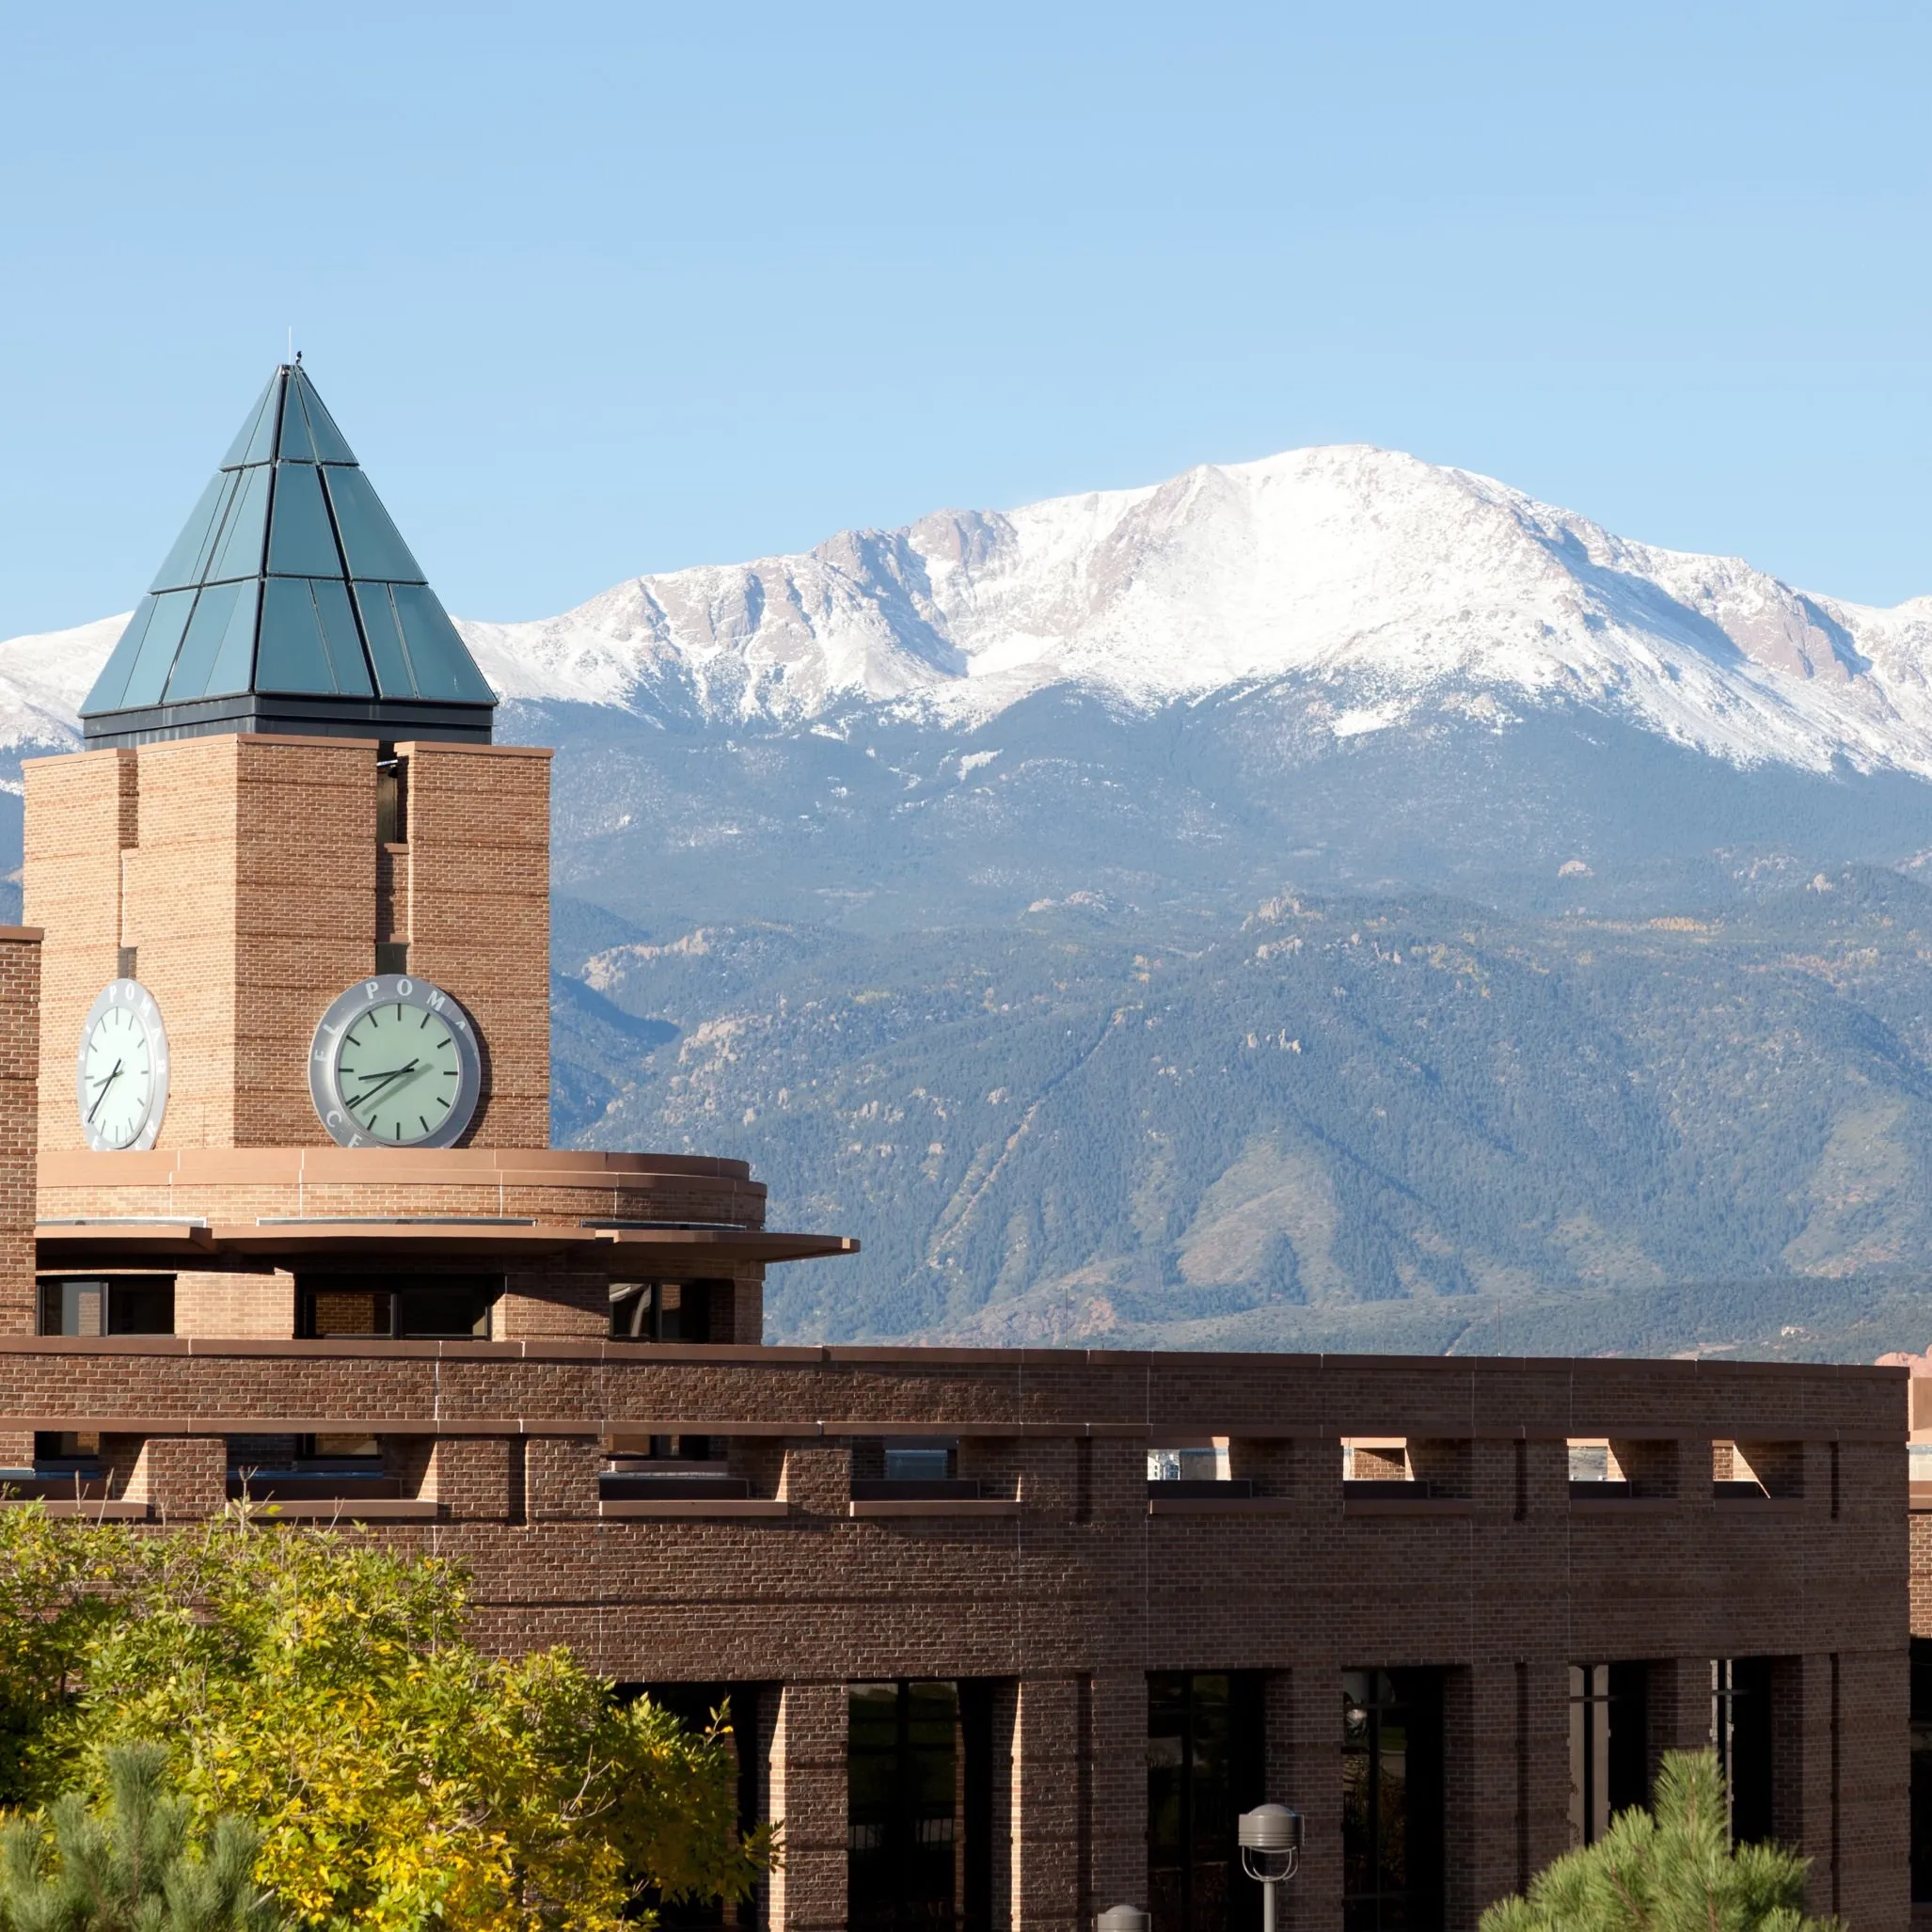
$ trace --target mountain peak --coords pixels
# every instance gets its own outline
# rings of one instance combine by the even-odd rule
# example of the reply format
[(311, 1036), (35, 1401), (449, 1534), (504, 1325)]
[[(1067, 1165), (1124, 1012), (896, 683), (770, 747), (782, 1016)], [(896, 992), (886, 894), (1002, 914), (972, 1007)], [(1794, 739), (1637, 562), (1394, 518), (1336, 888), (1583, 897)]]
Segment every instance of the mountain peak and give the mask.
[[(1234, 687), (1292, 682), (1339, 737), (1447, 716), (1485, 718), (1500, 729), (1527, 711), (1564, 705), (1597, 708), (1739, 765), (1892, 767), (1932, 777), (1932, 596), (1882, 611), (1797, 590), (1735, 558), (1701, 556), (1635, 542), (1482, 475), (1364, 443), (1296, 449), (1238, 465), (1199, 464), (1159, 484), (1060, 497), (1006, 511), (938, 511), (903, 529), (842, 531), (806, 553), (633, 578), (554, 619), (460, 626), (491, 682), (502, 695), (780, 726), (868, 705), (961, 725), (985, 720), (1036, 690), (1067, 684), (1146, 709)], [(0, 644), (0, 678), (21, 652)]]

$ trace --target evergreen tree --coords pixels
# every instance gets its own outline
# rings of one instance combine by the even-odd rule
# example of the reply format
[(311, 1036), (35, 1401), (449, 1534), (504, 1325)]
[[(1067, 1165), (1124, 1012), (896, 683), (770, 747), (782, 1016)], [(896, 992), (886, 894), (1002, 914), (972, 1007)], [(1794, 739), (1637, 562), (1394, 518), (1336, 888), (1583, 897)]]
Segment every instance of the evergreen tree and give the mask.
[(259, 1841), (253, 1829), (233, 1815), (218, 1815), (203, 1834), (193, 1831), (191, 1803), (167, 1788), (167, 1750), (157, 1743), (111, 1748), (103, 1756), (107, 1802), (96, 1810), (82, 1792), (67, 1792), (38, 1814), (15, 1817), (0, 1829), (0, 1902), (9, 1932), (274, 1932), (280, 1923), (269, 1896), (252, 1877)]
[(1714, 1752), (1667, 1753), (1658, 1777), (1654, 1814), (1635, 1808), (1617, 1814), (1602, 1840), (1557, 1860), (1533, 1880), (1528, 1896), (1503, 1900), (1483, 1914), (1481, 1932), (1841, 1932), (1839, 1921), (1804, 1918), (1805, 1860), (1774, 1845), (1730, 1845), (1725, 1787)]

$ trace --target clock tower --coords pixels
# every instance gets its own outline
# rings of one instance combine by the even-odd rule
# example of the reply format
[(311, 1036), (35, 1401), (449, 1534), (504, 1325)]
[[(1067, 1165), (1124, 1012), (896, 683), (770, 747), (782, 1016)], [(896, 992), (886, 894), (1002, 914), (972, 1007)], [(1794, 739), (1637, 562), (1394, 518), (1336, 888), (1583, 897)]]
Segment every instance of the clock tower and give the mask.
[[(85, 753), (28, 765), (24, 916), (44, 928), (40, 1143), (44, 1151), (354, 1146), (382, 1101), (381, 1137), (398, 1143), (537, 1148), (547, 1146), (547, 752), (491, 743), (493, 695), (299, 362), (275, 371), (84, 704)], [(379, 1050), (348, 1061), (322, 1022), (340, 999), (372, 1006), (371, 988), (418, 1015), (450, 1077)]]

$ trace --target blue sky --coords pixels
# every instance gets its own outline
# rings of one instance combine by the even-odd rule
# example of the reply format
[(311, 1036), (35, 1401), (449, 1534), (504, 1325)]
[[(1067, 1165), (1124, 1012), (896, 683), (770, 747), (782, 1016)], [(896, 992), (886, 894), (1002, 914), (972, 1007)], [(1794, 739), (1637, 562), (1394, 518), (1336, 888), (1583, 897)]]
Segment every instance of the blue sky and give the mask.
[(105, 6), (6, 9), (0, 38), (0, 636), (85, 621), (135, 600), (293, 326), (315, 379), (451, 608), (503, 619), (557, 611), (631, 573), (806, 547), (838, 528), (1143, 481), (1311, 442), (1367, 440), (1486, 471), (1646, 541), (1739, 553), (1805, 586), (1877, 603), (1932, 592), (1928, 73), (1932, 9), (1871, 6), (1009, 5), (518, 5)]

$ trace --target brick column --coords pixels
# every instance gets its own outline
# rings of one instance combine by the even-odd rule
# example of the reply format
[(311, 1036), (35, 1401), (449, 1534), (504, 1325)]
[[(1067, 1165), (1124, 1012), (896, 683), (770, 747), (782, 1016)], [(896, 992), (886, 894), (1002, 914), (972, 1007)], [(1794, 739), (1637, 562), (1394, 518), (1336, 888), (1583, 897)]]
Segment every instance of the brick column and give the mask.
[(291, 1272), (277, 1271), (265, 1275), (228, 1272), (182, 1272), (175, 1276), (174, 1331), (177, 1336), (235, 1338), (285, 1339), (294, 1336), (294, 1276)]
[(176, 1438), (104, 1438), (102, 1458), (110, 1469), (124, 1468), (126, 1481), (114, 1486), (128, 1501), (148, 1501), (155, 1516), (176, 1520), (202, 1518), (217, 1514), (227, 1502), (227, 1442), (217, 1435)]
[(599, 1477), (605, 1459), (595, 1437), (531, 1437), (526, 1444), (526, 1503), (531, 1520), (596, 1518), (599, 1514)]
[(791, 1503), (795, 1513), (845, 1518), (849, 1512), (851, 1472), (851, 1450), (849, 1443), (809, 1438), (785, 1441), (779, 1496)]
[(1567, 1734), (1555, 1728), (1567, 1715), (1566, 1683), (1549, 1665), (1501, 1661), (1449, 1672), (1445, 1687), (1447, 1923), (1451, 1932), (1466, 1932), (1492, 1903), (1519, 1891), (1539, 1849), (1545, 1861), (1564, 1848)]
[(995, 1850), (1006, 1849), (994, 1875), (995, 1923), (1021, 1932), (1076, 1926), (1081, 1921), (1081, 1782), (1079, 1756), (1082, 1684), (1075, 1678), (1030, 1679), (999, 1687), (995, 1704)]
[[(1286, 1750), (1291, 1782), (1288, 1788), (1269, 1794), (1301, 1812), (1305, 1821), (1305, 1845), (1299, 1877), (1281, 1891), (1285, 1932), (1330, 1932), (1342, 1922), (1341, 1741), (1342, 1737), (1341, 1663), (1332, 1656), (1298, 1663), (1286, 1686)], [(1275, 1711), (1272, 1702), (1268, 1713), (1272, 1739)], [(1268, 1751), (1272, 1771), (1275, 1753), (1272, 1741)]]
[(1101, 1675), (1087, 1681), (1087, 1836), (1090, 1848), (1090, 1893), (1083, 1918), (1121, 1904), (1147, 1905), (1148, 1688), (1144, 1672)]
[(1809, 1725), (1823, 1764), (1807, 1777), (1806, 1850), (1813, 1859), (1806, 1908), (1815, 1914), (1834, 1912), (1860, 1928), (1903, 1927), (1909, 1923), (1909, 1846), (1908, 1663), (1900, 1630), (1898, 1650), (1854, 1651), (1805, 1658)]
[(847, 1918), (847, 1707), (843, 1684), (784, 1684), (772, 1698), (761, 1699), (761, 1721), (769, 1725), (766, 1735), (764, 1816), (780, 1824), (784, 1862), (772, 1873), (768, 1886), (768, 1932), (843, 1932)]
[[(32, 1335), (37, 1327), (34, 1230), (37, 1179), (40, 933), (36, 927), (0, 926), (0, 1334)], [(9, 1464), (31, 1461), (30, 1438), (24, 1458), (5, 1457)]]
[(1710, 1748), (1712, 1740), (1712, 1705), (1711, 1663), (1707, 1657), (1652, 1660), (1647, 1674), (1649, 1749), (1649, 1774), (1653, 1784), (1666, 1750), (1699, 1750)]

